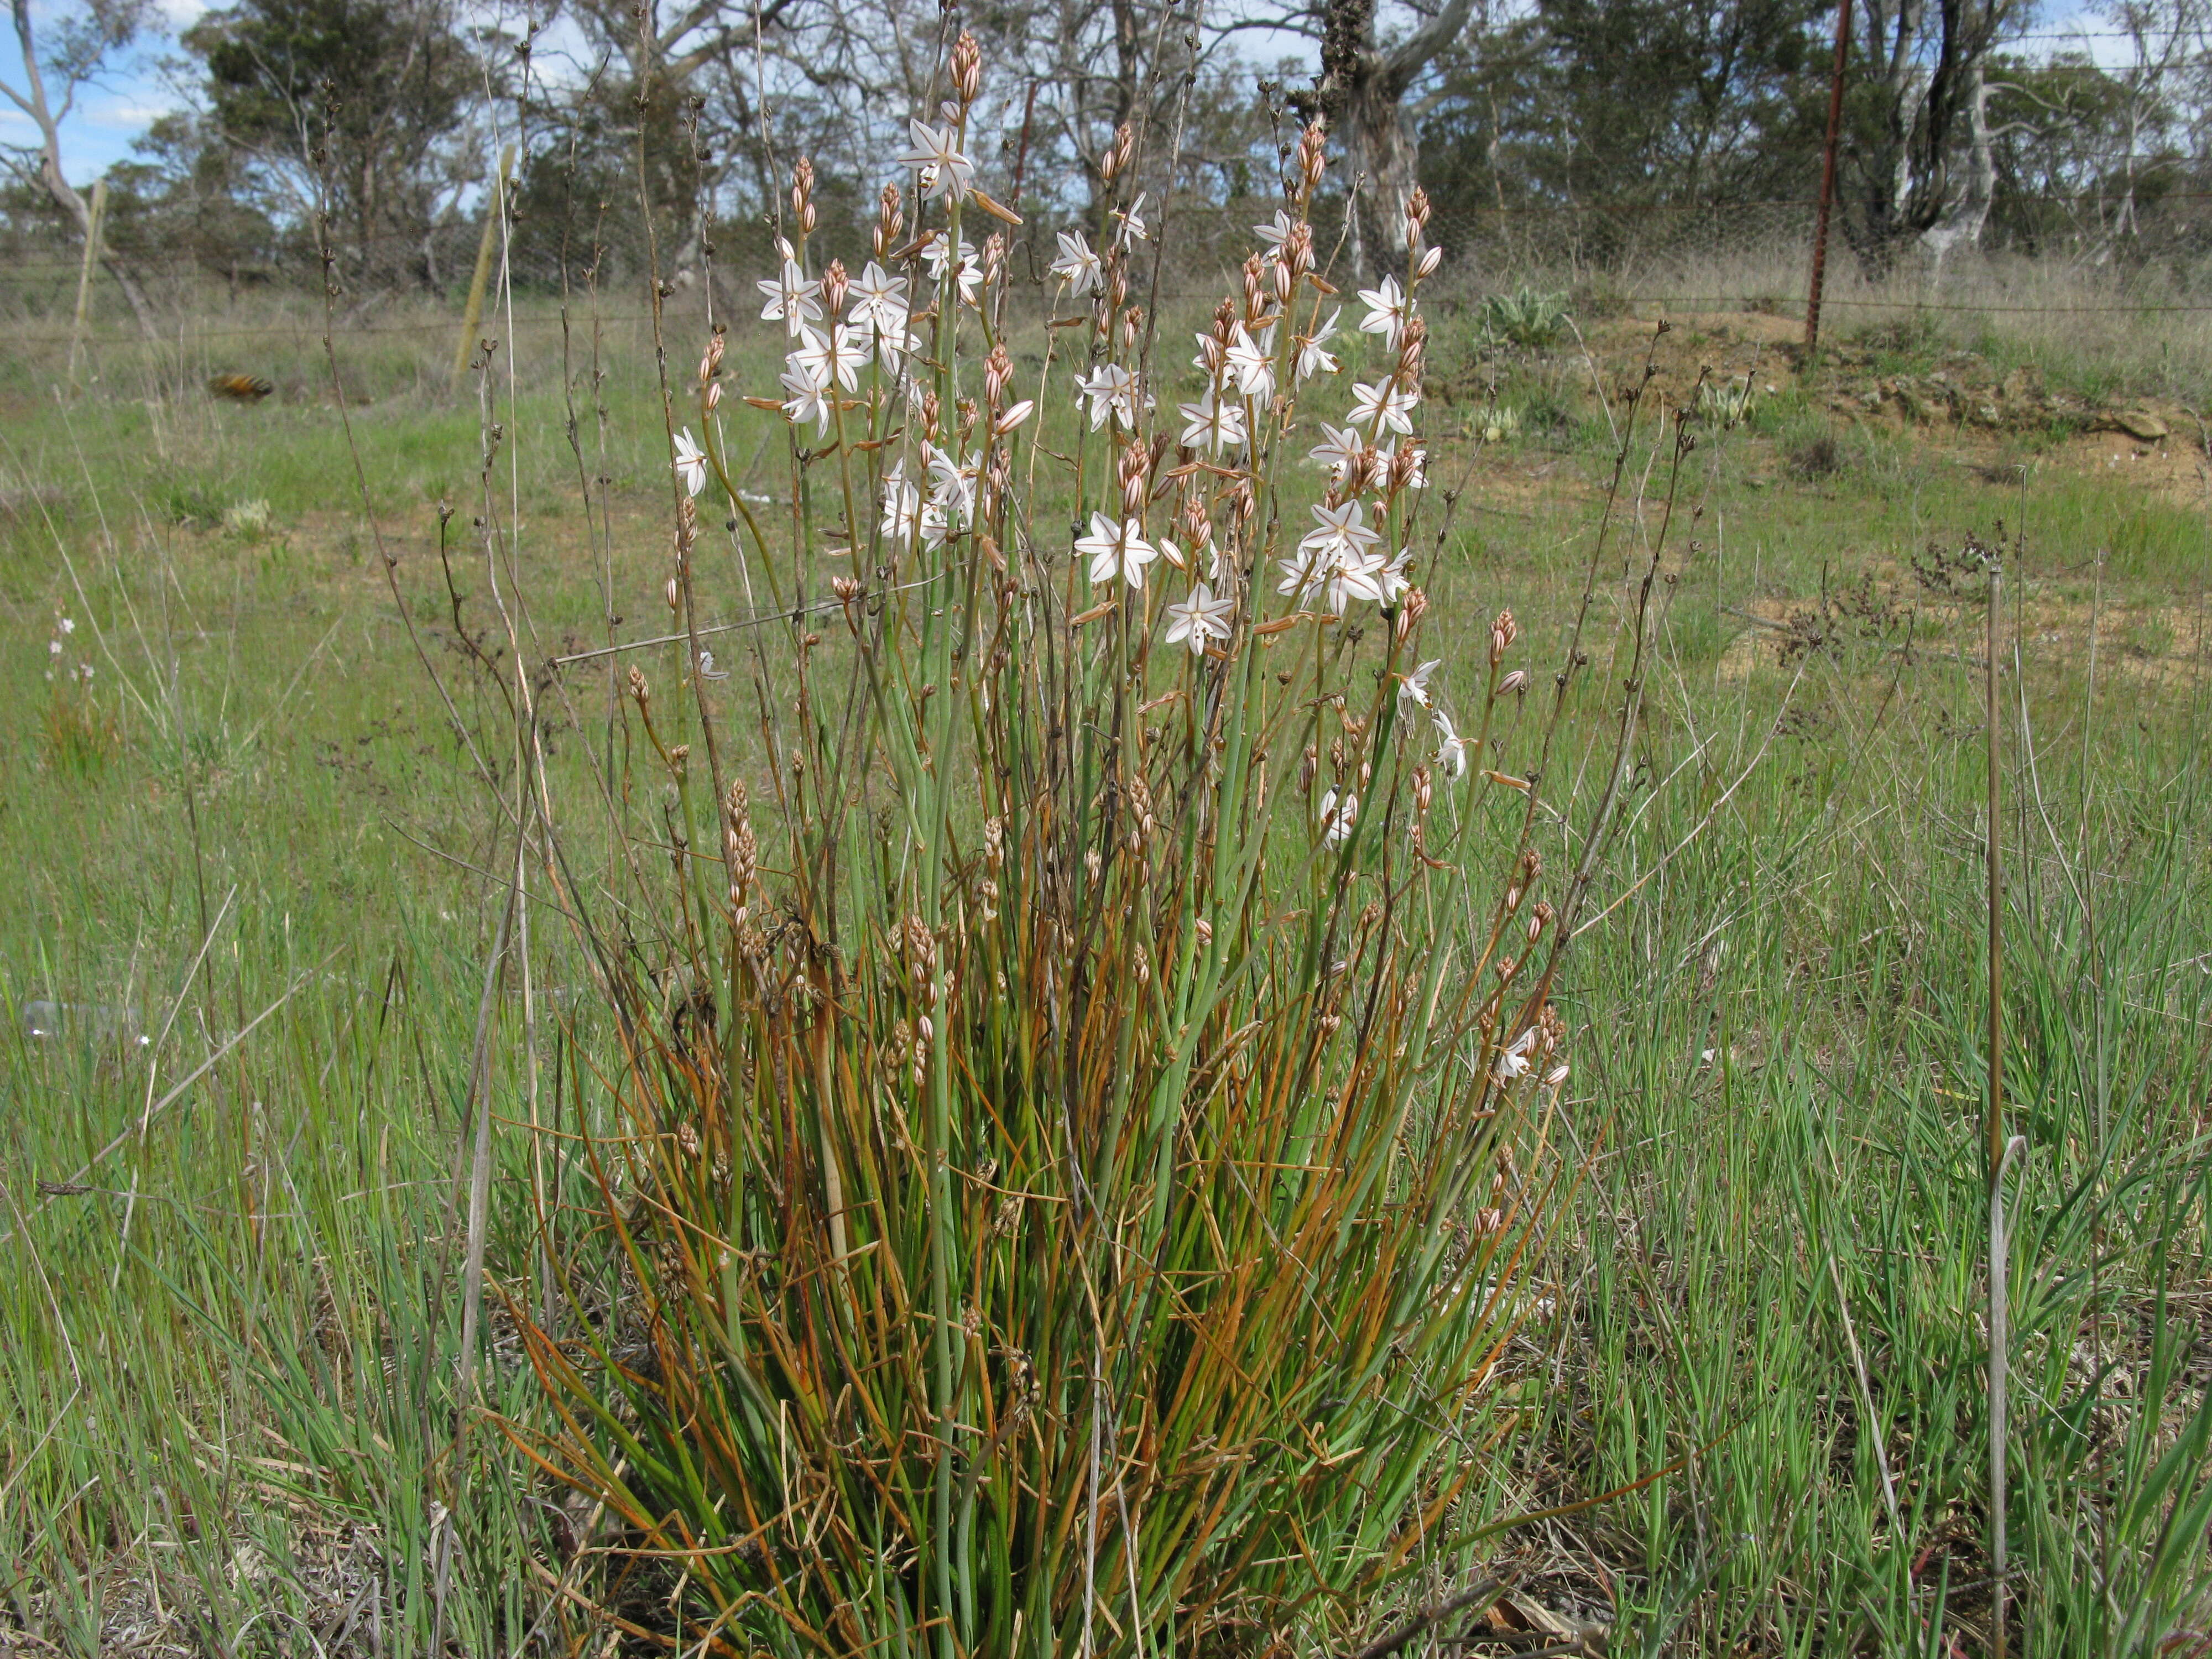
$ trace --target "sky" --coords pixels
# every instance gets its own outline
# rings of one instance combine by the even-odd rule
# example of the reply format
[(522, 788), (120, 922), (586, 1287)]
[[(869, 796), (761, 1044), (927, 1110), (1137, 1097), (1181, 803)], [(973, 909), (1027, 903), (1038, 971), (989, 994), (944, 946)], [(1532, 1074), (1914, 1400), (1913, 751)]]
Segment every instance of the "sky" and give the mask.
[[(155, 118), (179, 106), (180, 94), (163, 70), (163, 60), (176, 56), (175, 36), (207, 9), (205, 0), (161, 0), (158, 27), (118, 61), (100, 85), (86, 87), (62, 130), (64, 169), (71, 180), (84, 185), (115, 164), (132, 158), (134, 143)], [(2036, 26), (2039, 52), (2056, 51), (2065, 36), (2078, 30), (2095, 29), (2099, 23), (2082, 0), (2054, 0)], [(0, 100), (0, 145), (27, 145), (35, 139), (33, 123), (4, 100)], [(33, 20), (60, 15), (71, 0), (33, 0)], [(2092, 40), (2090, 47), (2100, 61), (2118, 62), (2118, 43)], [(20, 65), (0, 57), (0, 80), (21, 88)]]

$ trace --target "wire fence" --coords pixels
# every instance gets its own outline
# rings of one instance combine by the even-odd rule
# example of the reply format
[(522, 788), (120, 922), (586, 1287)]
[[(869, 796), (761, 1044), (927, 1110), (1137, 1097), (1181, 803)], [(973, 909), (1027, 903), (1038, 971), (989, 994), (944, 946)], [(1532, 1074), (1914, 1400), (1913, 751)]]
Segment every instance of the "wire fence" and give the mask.
[[(1528, 288), (1569, 295), (1590, 309), (1600, 301), (1802, 314), (1817, 204), (1805, 199), (1721, 204), (1459, 207), (1437, 213), (1430, 233), (1445, 253), (1437, 283), (1445, 297), (1470, 298)], [(1899, 308), (2006, 315), (2151, 318), (2212, 313), (2212, 192), (2172, 191), (2148, 201), (2051, 197), (1990, 222), (1979, 248), (1956, 250), (1941, 262), (1913, 242), (1882, 258), (1859, 256), (1845, 230), (1834, 237), (1825, 304), (1841, 313)], [(201, 341), (288, 335), (310, 343), (324, 329), (320, 259), (313, 246), (278, 244), (223, 266), (179, 246), (122, 250), (159, 318)], [(566, 295), (599, 325), (645, 321), (650, 261), (642, 226), (625, 220), (592, 227), (512, 226), (496, 265), (526, 311), (518, 327), (554, 327), (559, 316), (544, 300)], [(334, 313), (349, 337), (457, 336), (461, 301), (483, 228), (464, 221), (343, 258)], [(1163, 249), (1157, 284), (1140, 248), (1133, 299), (1206, 303), (1242, 290), (1238, 271), (1273, 203), (1176, 204), (1152, 229)], [(716, 226), (714, 258), (699, 258), (700, 228), (660, 237), (662, 280), (672, 304), (693, 311), (709, 289), (718, 316), (752, 315), (760, 307), (754, 283), (774, 266), (770, 234), (759, 225)], [(21, 239), (0, 249), (0, 312), (15, 348), (65, 346), (70, 337), (82, 247)], [(1032, 222), (1010, 233), (1009, 264), (1017, 290), (1048, 303), (1056, 225)], [(93, 332), (112, 342), (137, 331), (112, 282), (95, 280)], [(1352, 228), (1331, 220), (1317, 225), (1319, 252), (1338, 279), (1355, 276)], [(868, 256), (864, 231), (824, 231), (819, 252), (856, 266)]]

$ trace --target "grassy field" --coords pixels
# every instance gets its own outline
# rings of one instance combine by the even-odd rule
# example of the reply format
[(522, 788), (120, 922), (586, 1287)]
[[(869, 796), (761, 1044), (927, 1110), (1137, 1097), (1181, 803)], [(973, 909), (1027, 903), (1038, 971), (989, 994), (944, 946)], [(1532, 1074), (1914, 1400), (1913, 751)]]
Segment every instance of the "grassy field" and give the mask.
[[(1940, 374), (1957, 349), (2077, 389), (2087, 408), (2184, 402), (2191, 383), (2169, 363), (2115, 384), (2036, 339), (1848, 331), (1828, 367), (1796, 363), (1766, 318), (1689, 319), (1660, 344), (1662, 388), (1684, 397), (1705, 364), (1756, 388), (1744, 422), (1704, 433), (1680, 492), (1699, 514), (1667, 562), (1665, 624), (1622, 836), (1561, 995), (1577, 1062), (1558, 1131), (1567, 1181), (1504, 1362), (1512, 1407), (1472, 1503), (1498, 1519), (1639, 1490), (1495, 1535), (1492, 1562), (1515, 1585), (1479, 1651), (1528, 1651), (1606, 1626), (1613, 1653), (1959, 1653), (1986, 1650), (1983, 962), (1982, 590), (1958, 558), (1969, 534), (2005, 548), (2009, 1100), (2027, 1148), (2014, 1198), (2012, 1533), (2020, 1651), (2057, 1655), (2200, 1652), (2212, 1644), (2212, 1382), (2204, 1117), (2212, 947), (2203, 627), (2212, 524), (2192, 434), (2138, 441), (2077, 414), (2026, 423), (1901, 419), (1880, 383)], [(589, 1176), (548, 1137), (600, 1037), (571, 941), (552, 915), (521, 915), (518, 971), (488, 994), (483, 968), (506, 907), (496, 818), (455, 729), (497, 730), (502, 602), (538, 661), (665, 631), (666, 465), (649, 345), (633, 320), (563, 327), (542, 307), (519, 319), (491, 393), (508, 439), (487, 477), (477, 399), (447, 392), (443, 325), (341, 337), (342, 413), (309, 317), (281, 337), (198, 332), (159, 362), (117, 349), (83, 396), (57, 396), (53, 356), (0, 361), (0, 1651), (413, 1654), (607, 1650), (615, 1638), (551, 1591), (579, 1517), (458, 1387), (467, 1107), (480, 1004), (495, 1008), (492, 1279), (526, 1306), (542, 1291), (529, 1198), (590, 1209)], [(1601, 386), (1635, 374), (1649, 321), (1594, 325), (1593, 352), (1482, 354), (1444, 335), (1435, 480), (1457, 501), (1427, 586), (1470, 692), (1491, 613), (1510, 605), (1546, 664), (1576, 605), (1613, 449)], [(569, 667), (550, 769), (578, 787), (611, 732), (609, 659)], [(495, 1297), (483, 1405), (524, 1425), (547, 1412)], [(1629, 559), (1662, 513), (1662, 469), (1638, 465), (1599, 607), (1626, 604)], [(1350, 1651), (1392, 1609), (1340, 1607), (1294, 1633), (1298, 1654)], [(258, 408), (209, 402), (204, 374), (250, 369), (280, 388)], [(486, 569), (465, 530), (486, 511), (513, 526), (513, 566)], [(745, 611), (736, 567), (702, 560), (718, 615)], [(1504, 402), (1519, 433), (1486, 447), (1464, 430)], [(675, 647), (634, 658), (672, 677)]]

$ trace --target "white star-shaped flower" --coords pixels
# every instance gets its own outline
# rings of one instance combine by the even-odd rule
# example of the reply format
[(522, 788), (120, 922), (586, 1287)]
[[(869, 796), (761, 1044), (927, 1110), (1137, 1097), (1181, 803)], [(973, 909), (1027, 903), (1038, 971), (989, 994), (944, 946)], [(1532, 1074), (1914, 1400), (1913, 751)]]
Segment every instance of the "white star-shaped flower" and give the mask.
[(1442, 664), (1442, 659), (1422, 662), (1411, 672), (1401, 677), (1398, 693), (1401, 702), (1411, 702), (1427, 710), (1433, 706), (1428, 682)]
[(975, 169), (971, 160), (957, 148), (957, 135), (951, 124), (939, 130), (914, 118), (909, 123), (912, 146), (895, 158), (899, 165), (914, 168), (920, 175), (924, 199), (950, 195), (957, 199), (967, 194)]
[(1266, 246), (1267, 258), (1279, 255), (1283, 243), (1295, 228), (1296, 221), (1286, 210), (1278, 210), (1270, 222), (1253, 227), (1253, 231)]
[[(1378, 601), (1384, 605), (1395, 605), (1412, 585), (1406, 573), (1412, 554), (1411, 549), (1406, 549), (1387, 560), (1370, 563), (1370, 574), (1377, 592)], [(1380, 561), (1379, 554), (1373, 558)]]
[(1103, 263), (1098, 254), (1091, 247), (1080, 230), (1059, 232), (1056, 238), (1060, 255), (1048, 269), (1069, 288), (1073, 296), (1079, 297), (1098, 289), (1103, 281)]
[(848, 392), (856, 391), (858, 370), (868, 359), (868, 343), (859, 329), (846, 324), (834, 324), (821, 331), (803, 324), (799, 331), (800, 346), (791, 355), (793, 365), (825, 390), (833, 383)]
[(687, 428), (678, 434), (675, 441), (674, 470), (689, 494), (696, 498), (704, 488), (708, 473), (708, 460)]
[(1246, 441), (1245, 412), (1242, 403), (1218, 395), (1215, 388), (1209, 386), (1198, 403), (1179, 404), (1179, 410), (1185, 422), (1179, 441), (1188, 448), (1204, 447), (1217, 454), (1243, 447)]
[(1340, 310), (1333, 311), (1315, 333), (1298, 339), (1296, 373), (1299, 380), (1310, 379), (1319, 374), (1335, 374), (1340, 367), (1337, 357), (1325, 349), (1325, 343), (1335, 335)]
[(1346, 419), (1352, 426), (1370, 428), (1378, 439), (1384, 429), (1410, 435), (1412, 429), (1411, 414), (1419, 402), (1418, 394), (1387, 382), (1379, 386), (1357, 382), (1353, 388), (1353, 406)]
[(1367, 549), (1381, 540), (1379, 532), (1366, 525), (1364, 503), (1356, 498), (1334, 507), (1316, 504), (1310, 509), (1316, 526), (1300, 541), (1300, 550), (1327, 562), (1345, 563), (1364, 556)]
[(1256, 340), (1241, 320), (1233, 325), (1225, 358), (1226, 371), (1235, 380), (1240, 394), (1266, 401), (1273, 396), (1273, 371), (1272, 359), (1272, 327), (1263, 331)]
[(1110, 416), (1127, 428), (1135, 425), (1135, 376), (1127, 368), (1118, 364), (1104, 363), (1087, 376), (1077, 376), (1076, 384), (1079, 398), (1087, 401), (1090, 426), (1094, 431), (1103, 426)]
[(1310, 451), (1310, 460), (1329, 468), (1333, 481), (1341, 481), (1358, 459), (1366, 453), (1368, 446), (1356, 428), (1332, 427), (1322, 423), (1323, 441)]
[(951, 453), (925, 446), (930, 482), (929, 498), (932, 503), (945, 510), (948, 516), (956, 513), (963, 522), (972, 522), (975, 514), (976, 486), (981, 466), (981, 454), (972, 454), (963, 462)]
[(1195, 584), (1185, 601), (1165, 607), (1170, 622), (1164, 636), (1165, 644), (1185, 642), (1194, 656), (1203, 654), (1209, 639), (1228, 640), (1231, 631), (1230, 619), (1235, 610), (1235, 600), (1229, 596), (1215, 597), (1206, 583)]
[(1325, 842), (1331, 846), (1340, 845), (1351, 836), (1360, 808), (1357, 793), (1346, 792), (1340, 797), (1336, 790), (1331, 789), (1324, 793), (1320, 804), (1321, 823)]
[(1142, 537), (1140, 526), (1135, 520), (1115, 520), (1103, 514), (1092, 513), (1090, 534), (1076, 541), (1075, 551), (1090, 558), (1089, 579), (1095, 586), (1122, 579), (1133, 588), (1142, 589), (1145, 566), (1158, 556), (1158, 550)]
[(788, 368), (780, 379), (786, 398), (781, 409), (793, 425), (800, 425), (811, 419), (817, 425), (818, 436), (826, 432), (833, 412), (823, 386), (817, 384), (807, 373)]
[(1125, 247), (1132, 241), (1149, 240), (1148, 228), (1141, 214), (1146, 194), (1140, 191), (1127, 210), (1115, 210), (1113, 216), (1121, 225), (1116, 239)]
[(874, 331), (888, 337), (902, 337), (907, 328), (908, 308), (907, 278), (888, 274), (880, 264), (872, 259), (850, 286), (848, 307), (853, 325), (864, 331)]
[[(976, 302), (976, 290), (983, 273), (974, 246), (964, 237), (958, 243), (958, 263), (956, 276), (960, 302), (973, 307)], [(937, 233), (921, 252), (933, 283), (941, 283), (951, 253), (948, 237)]]
[(883, 477), (881, 533), (903, 545), (911, 546), (919, 526), (921, 500), (917, 486), (904, 477), (902, 460)]
[(1359, 298), (1370, 307), (1361, 324), (1362, 331), (1382, 335), (1389, 347), (1396, 349), (1407, 319), (1411, 313), (1411, 303), (1393, 276), (1386, 276), (1377, 289), (1359, 291)]
[(769, 298), (761, 314), (763, 320), (784, 320), (787, 333), (795, 336), (805, 323), (821, 319), (823, 310), (818, 298), (820, 283), (808, 279), (794, 258), (785, 257), (778, 279), (761, 280), (756, 286)]
[(1440, 745), (1434, 757), (1448, 781), (1455, 781), (1464, 777), (1468, 769), (1470, 741), (1458, 734), (1448, 714), (1439, 708), (1432, 711), (1433, 720), (1439, 736)]

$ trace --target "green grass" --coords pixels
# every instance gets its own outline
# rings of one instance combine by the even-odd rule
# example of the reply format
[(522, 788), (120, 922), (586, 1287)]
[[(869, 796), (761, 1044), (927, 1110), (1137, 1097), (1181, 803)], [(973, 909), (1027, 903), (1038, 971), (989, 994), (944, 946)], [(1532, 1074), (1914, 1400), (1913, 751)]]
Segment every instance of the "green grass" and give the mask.
[[(1978, 1650), (1983, 1612), (1978, 690), (1972, 604), (1917, 585), (1911, 559), (1999, 519), (2020, 533), (2008, 812), (2012, 1109), (2032, 1146), (2016, 1198), (2013, 1533), (2027, 1651), (2143, 1654), (2205, 1619), (2204, 1077), (2212, 927), (2197, 617), (2212, 554), (2202, 514), (2052, 464), (1997, 489), (1923, 442), (1841, 432), (1839, 471), (1806, 480), (1786, 464), (1820, 417), (1784, 401), (1692, 458), (1696, 549), (1677, 562), (1652, 709), (1639, 787), (1564, 998), (1576, 1067), (1561, 1152), (1575, 1178), (1509, 1356), (1522, 1413), (1475, 1505), (1494, 1516), (1580, 1501), (1680, 1466), (1632, 1495), (1494, 1540), (1528, 1595), (1617, 1626), (1614, 1650), (1802, 1654)], [(491, 825), (405, 622), (472, 723), (497, 706), (460, 647), (437, 556), (441, 501), (462, 531), (483, 502), (475, 409), (441, 391), (446, 332), (344, 341), (353, 429), (400, 595), (394, 605), (306, 320), (264, 371), (284, 390), (259, 409), (213, 407), (119, 354), (90, 397), (58, 404), (33, 358), (0, 368), (0, 856), (11, 896), (0, 911), (0, 1173), (11, 1273), (0, 1288), (0, 1626), (86, 1655), (149, 1631), (211, 1653), (499, 1651), (568, 1647), (589, 1621), (546, 1599), (580, 1517), (457, 1391), (465, 1097), (483, 966), (501, 908)], [(555, 327), (524, 331), (495, 510), (516, 513), (537, 653), (663, 631), (666, 496), (649, 356), (627, 324), (610, 331), (605, 437), (580, 396), (585, 471), (610, 478), (611, 551), (582, 534)], [(1454, 689), (1471, 694), (1491, 612), (1512, 605), (1546, 665), (1578, 592), (1604, 431), (1564, 380), (1549, 394), (1579, 420), (1481, 459), (1430, 592), (1458, 636)], [(532, 930), (534, 1031), (512, 986), (495, 1001), (494, 1277), (526, 1303), (538, 1295), (529, 1194), (591, 1206), (591, 1175), (527, 1136), (532, 1052), (549, 1122), (600, 1039), (567, 991), (584, 976), (550, 912)], [(1784, 659), (1774, 627), (1870, 573), (1909, 628)], [(483, 1407), (542, 1427), (546, 1412), (498, 1310)], [(555, 775), (576, 785), (606, 738), (598, 680), (574, 676), (582, 728), (556, 735)], [(34, 1042), (16, 1016), (33, 999), (137, 1012), (106, 1036), (85, 1015)], [(76, 619), (67, 658), (94, 667), (89, 692), (46, 680), (54, 616)], [(1389, 1609), (1350, 1607), (1292, 1637), (1302, 1654), (1382, 1621)], [(465, 629), (489, 626), (488, 573), (458, 560)], [(265, 536), (224, 532), (226, 510), (267, 501)], [(702, 556), (702, 586), (733, 611), (732, 579)]]

